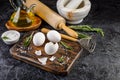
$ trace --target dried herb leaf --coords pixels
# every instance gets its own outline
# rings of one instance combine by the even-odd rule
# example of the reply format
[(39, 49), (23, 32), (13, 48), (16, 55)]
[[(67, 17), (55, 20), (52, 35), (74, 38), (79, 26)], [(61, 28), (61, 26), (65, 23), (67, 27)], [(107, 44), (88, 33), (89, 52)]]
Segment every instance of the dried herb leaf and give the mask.
[(93, 31), (95, 31), (101, 35), (104, 36), (104, 33), (102, 29), (98, 28), (93, 28)]
[(77, 32), (78, 33), (78, 37), (82, 39), (82, 38), (91, 39), (91, 36), (81, 33)]
[(67, 45), (68, 44), (62, 41), (60, 41), (60, 44), (66, 48), (66, 49), (73, 50), (73, 48), (71, 46)]
[(29, 46), (29, 45), (31, 42), (34, 32), (32, 32), (30, 36), (26, 37), (23, 43), (25, 47)]
[(5, 36), (2, 37), (3, 40), (6, 40), (11, 39), (9, 37)]
[(58, 62), (61, 63), (64, 61), (63, 55), (62, 57), (58, 58)]
[(93, 28), (89, 25), (80, 25), (78, 26), (68, 26), (71, 28), (76, 30), (87, 31), (92, 32), (96, 32), (100, 34), (102, 36), (104, 36), (104, 33), (102, 29), (100, 28)]

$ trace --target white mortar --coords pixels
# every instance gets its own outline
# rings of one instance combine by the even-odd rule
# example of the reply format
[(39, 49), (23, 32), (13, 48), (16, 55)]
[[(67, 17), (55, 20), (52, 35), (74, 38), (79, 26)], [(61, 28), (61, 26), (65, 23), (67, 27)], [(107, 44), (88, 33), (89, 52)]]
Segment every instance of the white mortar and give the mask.
[(79, 7), (76, 9), (67, 8), (65, 7), (67, 3), (69, 3), (70, 0), (58, 0), (57, 3), (57, 9), (60, 15), (66, 19), (67, 23), (72, 24), (77, 24), (82, 22), (83, 20), (88, 14), (90, 10), (91, 6), (91, 4), (89, 0), (83, 0), (83, 2), (78, 4), (80, 4), (80, 6), (83, 5), (82, 7)]

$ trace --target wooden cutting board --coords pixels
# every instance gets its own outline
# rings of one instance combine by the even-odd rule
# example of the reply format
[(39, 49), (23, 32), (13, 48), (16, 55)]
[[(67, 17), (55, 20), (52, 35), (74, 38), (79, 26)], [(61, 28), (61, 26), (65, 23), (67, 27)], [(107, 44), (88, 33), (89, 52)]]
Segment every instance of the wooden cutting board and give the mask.
[[(25, 38), (31, 34), (31, 32), (30, 32), (26, 34), (25, 35), (18, 43), (16, 43), (10, 50), (10, 52), (13, 57), (17, 59), (25, 62), (32, 65), (44, 70), (50, 72), (61, 75), (67, 75), (70, 71), (73, 65), (77, 59), (78, 57), (79, 59), (80, 54), (82, 51), (82, 49), (80, 45), (78, 44), (80, 43), (70, 41), (68, 40), (63, 40), (62, 38), (63, 43), (64, 41), (65, 43), (73, 48), (72, 50), (67, 49), (62, 45), (59, 43), (59, 49), (54, 55), (50, 55), (52, 56), (46, 54), (44, 50), (44, 48), (45, 44), (41, 45), (43, 46), (38, 47), (34, 46), (31, 40), (31, 44), (28, 47), (28, 48), (23, 47), (23, 42)], [(46, 64), (47, 65), (42, 65), (41, 62), (38, 61), (38, 58), (42, 58), (44, 57), (48, 57)], [(36, 50), (40, 50), (42, 51), (42, 55), (41, 56), (37, 56), (35, 53)], [(62, 63), (58, 60), (62, 55), (64, 58), (64, 59)], [(54, 61), (50, 61), (49, 59), (53, 56), (56, 57)], [(47, 39), (45, 43), (49, 41)]]

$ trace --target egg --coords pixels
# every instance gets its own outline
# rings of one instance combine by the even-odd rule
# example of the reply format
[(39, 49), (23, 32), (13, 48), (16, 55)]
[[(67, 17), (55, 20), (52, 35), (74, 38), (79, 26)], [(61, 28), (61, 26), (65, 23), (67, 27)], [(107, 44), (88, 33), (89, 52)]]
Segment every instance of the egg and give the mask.
[(34, 34), (33, 39), (33, 44), (36, 46), (40, 46), (44, 44), (45, 40), (45, 36), (42, 32), (38, 32)]
[(55, 43), (55, 44), (52, 42), (48, 42), (47, 44), (46, 42), (44, 49), (46, 54), (51, 55), (55, 54), (58, 50), (59, 46), (58, 43)]
[(48, 40), (55, 43), (60, 41), (61, 40), (61, 36), (60, 33), (55, 30), (50, 30), (47, 34), (47, 36)]

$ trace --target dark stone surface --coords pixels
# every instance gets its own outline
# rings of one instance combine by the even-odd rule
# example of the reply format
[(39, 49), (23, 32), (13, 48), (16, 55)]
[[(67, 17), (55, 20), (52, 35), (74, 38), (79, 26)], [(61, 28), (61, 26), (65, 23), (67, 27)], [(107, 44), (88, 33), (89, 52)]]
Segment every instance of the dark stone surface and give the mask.
[[(1, 39), (0, 40), (0, 80), (120, 80), (120, 7), (120, 1), (118, 0), (91, 0), (92, 4), (92, 8), (89, 14), (81, 24), (88, 24), (93, 26), (94, 27), (102, 27), (105, 33), (105, 37), (103, 38), (101, 38), (98, 34), (97, 39), (97, 45), (95, 51), (94, 50), (93, 54), (85, 55), (86, 52), (84, 51), (82, 56), (76, 61), (76, 64), (71, 71), (70, 74), (64, 77), (52, 74), (42, 70), (30, 65), (20, 61), (16, 60), (10, 55), (9, 50), (12, 46), (8, 46), (3, 43)], [(0, 0), (0, 34), (7, 30), (5, 26), (6, 21), (10, 18), (9, 17), (13, 11), (13, 9), (9, 4), (9, 3), (2, 0), (1, 2)], [(57, 11), (56, 8), (56, 1), (58, 0), (40, 0), (54, 10)], [(43, 23), (42, 25), (46, 26), (50, 26), (44, 22)]]

